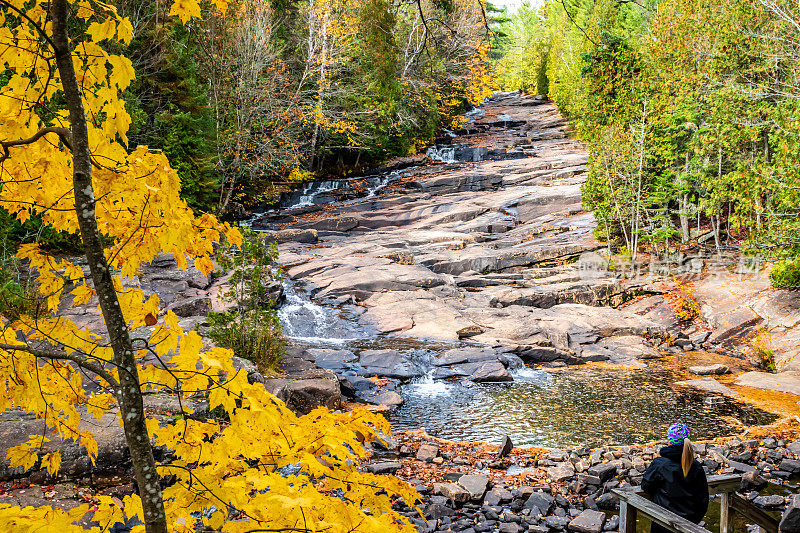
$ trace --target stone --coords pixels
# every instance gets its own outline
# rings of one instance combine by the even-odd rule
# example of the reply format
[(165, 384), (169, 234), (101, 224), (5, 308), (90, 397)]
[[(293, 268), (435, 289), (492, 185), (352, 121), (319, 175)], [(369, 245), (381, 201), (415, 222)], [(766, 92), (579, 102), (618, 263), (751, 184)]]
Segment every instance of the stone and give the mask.
[(262, 374), (258, 371), (256, 366), (251, 361), (234, 356), (231, 359), (232, 366), (238, 371), (247, 372), (248, 382), (251, 384), (258, 382), (263, 384), (265, 380)]
[(611, 493), (607, 492), (596, 498), (596, 504), (598, 508), (604, 510), (613, 511), (619, 509), (619, 502)]
[(525, 509), (529, 509), (531, 513), (538, 512), (539, 515), (544, 516), (548, 515), (554, 504), (554, 498), (548, 494), (541, 492), (533, 492), (528, 498), (524, 506)]
[(603, 529), (606, 520), (604, 512), (588, 509), (585, 510), (568, 524), (568, 530), (580, 533), (600, 533)]
[(701, 345), (708, 341), (711, 335), (711, 331), (701, 332), (690, 336), (691, 342), (696, 345)]
[(568, 463), (563, 465), (547, 469), (548, 478), (555, 482), (562, 482), (567, 480), (571, 478), (575, 475), (575, 468), (570, 464)]
[(314, 244), (318, 242), (318, 234), (316, 230), (312, 229), (286, 229), (273, 232), (265, 232), (263, 238), (266, 243), (270, 243), (274, 242), (279, 244), (291, 242)]
[(393, 252), (379, 256), (379, 257), (386, 258), (390, 260), (395, 263), (403, 265), (411, 265), (415, 264), (414, 256), (411, 252), (405, 251), (396, 251), (398, 252)]
[(510, 522), (504, 522), (499, 525), (498, 532), (501, 533), (520, 533), (522, 530), (518, 523)]
[(486, 494), (484, 498), (484, 503), (487, 505), (494, 506), (511, 501), (513, 498), (512, 493), (506, 489), (498, 487), (494, 487), (489, 491)]
[(327, 218), (295, 224), (296, 228), (313, 229), (319, 231), (326, 231), (347, 232), (359, 226), (360, 222), (358, 218), (347, 216), (341, 217)]
[(614, 515), (606, 521), (603, 530), (606, 531), (614, 531), (618, 530), (619, 526), (619, 515)]
[(473, 325), (459, 329), (456, 333), (459, 339), (464, 339), (476, 336), (481, 334), (485, 331), (481, 327)]
[(421, 461), (426, 462), (431, 462), (438, 456), (439, 452), (439, 448), (437, 445), (427, 444), (421, 444), (416, 454), (416, 458)]
[(504, 365), (497, 360), (489, 361), (470, 363), (465, 363), (455, 366), (456, 369), (464, 372), (468, 379), (476, 383), (491, 382), (504, 382), (513, 381), (513, 378)]
[(402, 405), (404, 401), (401, 395), (395, 391), (382, 389), (371, 389), (373, 390), (360, 391), (356, 391), (356, 397), (365, 402), (376, 405), (384, 405), (391, 409), (394, 409)]
[(421, 376), (424, 372), (396, 350), (388, 349), (381, 350), (365, 350), (359, 353), (359, 362), (364, 368), (368, 374), (374, 374), (382, 377), (386, 377), (403, 380)]
[(729, 368), (722, 364), (712, 364), (714, 365), (702, 366), (693, 366), (688, 369), (693, 373), (699, 375), (721, 375), (726, 374), (731, 372)]
[(617, 471), (617, 467), (610, 463), (600, 463), (588, 469), (588, 473), (591, 475), (596, 476), (603, 482), (604, 482), (615, 476)]
[(779, 469), (791, 473), (796, 473), (800, 472), (800, 460), (788, 459), (783, 459), (779, 464)]
[(747, 472), (742, 476), (741, 489), (742, 492), (746, 492), (754, 490), (761, 490), (767, 485), (767, 481), (761, 476), (756, 472)]
[(733, 397), (739, 396), (739, 393), (723, 385), (713, 378), (699, 378), (701, 379), (696, 379), (677, 382), (676, 385), (681, 385), (690, 387), (709, 392), (720, 394), (724, 396)]
[(211, 299), (207, 296), (199, 296), (191, 298), (179, 300), (169, 305), (168, 309), (180, 317), (203, 316), (207, 315), (211, 309)]
[(393, 474), (397, 472), (401, 467), (402, 469), (402, 464), (395, 462), (381, 462), (368, 465), (366, 469), (369, 473), (378, 474)]
[(558, 530), (565, 530), (570, 522), (570, 519), (566, 517), (552, 516), (548, 516), (544, 518), (544, 521), (550, 528)]
[(759, 496), (754, 499), (753, 503), (758, 506), (768, 508), (776, 508), (784, 505), (785, 501), (783, 496), (777, 495), (767, 495), (765, 496)]
[(800, 396), (800, 372), (794, 371), (773, 374), (769, 373), (752, 371), (743, 374), (738, 377), (735, 382), (736, 385), (751, 387), (759, 389), (780, 392), (785, 392)]
[(783, 514), (779, 526), (779, 531), (782, 533), (800, 533), (800, 494), (794, 494), (789, 497), (789, 502), (786, 509)]
[(514, 446), (512, 441), (510, 437), (506, 435), (502, 440), (498, 451), (497, 458), (502, 458), (508, 456), (512, 450)]
[(458, 483), (470, 493), (470, 500), (481, 500), (486, 492), (489, 481), (488, 477), (481, 475), (468, 474), (462, 476), (458, 479)]
[(457, 503), (464, 503), (470, 500), (470, 493), (460, 485), (455, 483), (433, 483), (433, 491), (435, 494), (439, 494)]

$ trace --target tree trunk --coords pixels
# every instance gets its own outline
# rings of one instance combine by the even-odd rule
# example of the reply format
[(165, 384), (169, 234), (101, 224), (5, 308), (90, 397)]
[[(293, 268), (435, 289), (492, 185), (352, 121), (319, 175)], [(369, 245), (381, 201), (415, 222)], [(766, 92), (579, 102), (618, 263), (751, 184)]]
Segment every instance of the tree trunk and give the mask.
[(682, 242), (685, 243), (689, 241), (690, 237), (689, 228), (689, 224), (688, 211), (689, 207), (688, 194), (683, 194), (680, 200), (680, 219), (682, 234)]
[(92, 179), (92, 165), (86, 118), (69, 45), (67, 0), (53, 0), (51, 8), (54, 51), (71, 123), (73, 158), (73, 183), (76, 215), (78, 219), (82, 242), (114, 354), (114, 362), (119, 370), (120, 389), (116, 394), (144, 511), (144, 520), (147, 533), (167, 533), (167, 526), (159, 479), (145, 422), (143, 404), (133, 346), (112, 280), (111, 273), (106, 260), (96, 218)]

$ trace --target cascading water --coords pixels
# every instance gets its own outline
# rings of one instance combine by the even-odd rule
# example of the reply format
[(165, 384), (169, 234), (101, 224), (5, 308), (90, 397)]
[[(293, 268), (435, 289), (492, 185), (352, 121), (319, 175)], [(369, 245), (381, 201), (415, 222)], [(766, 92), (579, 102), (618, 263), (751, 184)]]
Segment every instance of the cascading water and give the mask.
[(457, 162), (456, 157), (456, 148), (451, 146), (438, 146), (434, 145), (426, 150), (426, 156), (433, 160), (449, 164)]
[(358, 330), (354, 322), (349, 321), (334, 310), (320, 306), (312, 301), (307, 295), (298, 293), (293, 284), (288, 280), (284, 285), (285, 303), (278, 309), (278, 316), (283, 326), (285, 334), (291, 339), (305, 344), (320, 345), (340, 345), (350, 342), (365, 339), (365, 333)]

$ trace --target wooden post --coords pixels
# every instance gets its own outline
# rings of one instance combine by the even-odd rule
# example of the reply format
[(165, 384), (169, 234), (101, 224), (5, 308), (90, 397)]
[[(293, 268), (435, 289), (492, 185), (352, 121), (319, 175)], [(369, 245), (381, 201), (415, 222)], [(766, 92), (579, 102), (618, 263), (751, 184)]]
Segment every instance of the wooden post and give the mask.
[(720, 512), (720, 533), (733, 533), (732, 520), (730, 502), (730, 493), (726, 492), (721, 493)]
[(620, 501), (620, 533), (636, 533), (637, 509), (631, 505), (624, 501)]

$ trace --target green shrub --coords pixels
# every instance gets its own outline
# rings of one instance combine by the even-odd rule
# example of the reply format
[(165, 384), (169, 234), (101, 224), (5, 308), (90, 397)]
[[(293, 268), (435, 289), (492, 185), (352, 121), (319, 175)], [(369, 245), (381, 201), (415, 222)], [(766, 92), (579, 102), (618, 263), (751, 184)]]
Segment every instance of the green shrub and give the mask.
[(252, 361), (263, 371), (276, 371), (285, 352), (286, 340), (272, 300), (270, 288), (278, 281), (280, 270), (277, 262), (278, 252), (276, 244), (265, 243), (259, 234), (246, 229), (241, 247), (217, 256), (217, 262), (231, 274), (229, 287), (221, 295), (223, 300), (234, 305), (232, 309), (223, 313), (210, 313), (209, 318), (210, 327), (208, 335), (219, 345), (233, 350), (235, 356)]
[(766, 328), (760, 327), (753, 343), (753, 348), (754, 354), (758, 361), (758, 363), (762, 368), (768, 372), (775, 372), (777, 369), (774, 355), (774, 351), (772, 341), (772, 336)]
[(769, 275), (770, 280), (773, 286), (777, 288), (796, 289), (800, 289), (800, 259), (787, 259), (776, 264), (773, 268)]
[(210, 325), (208, 336), (220, 346), (233, 350), (235, 356), (252, 361), (260, 370), (273, 371), (277, 370), (285, 352), (286, 342), (281, 324), (274, 309), (263, 309), (256, 307), (246, 311), (231, 311), (223, 313), (211, 313), (208, 318)]

